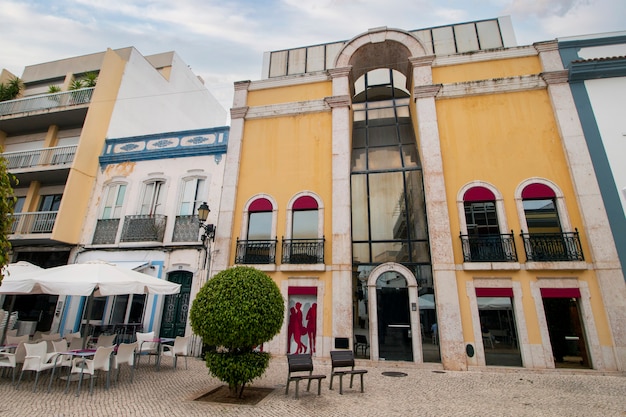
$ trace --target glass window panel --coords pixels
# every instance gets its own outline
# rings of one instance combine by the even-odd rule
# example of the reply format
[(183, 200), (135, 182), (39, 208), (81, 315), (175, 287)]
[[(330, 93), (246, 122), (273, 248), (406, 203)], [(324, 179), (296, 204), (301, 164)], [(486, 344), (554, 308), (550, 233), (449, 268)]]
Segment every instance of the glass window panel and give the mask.
[[(91, 314), (88, 320), (103, 320), (106, 304), (107, 297), (95, 297), (92, 299)], [(84, 319), (88, 313), (87, 308), (88, 310), (88, 300), (85, 302)]]
[(271, 239), (272, 212), (254, 212), (249, 215), (248, 233), (247, 240), (266, 240)]
[(367, 175), (353, 175), (351, 178), (352, 208), (352, 230), (353, 240), (357, 241), (362, 240), (368, 240), (368, 213), (367, 209), (368, 205), (367, 196), (368, 195), (367, 188)]
[(326, 45), (326, 67), (327, 69), (334, 68), (334, 61), (336, 58), (339, 52), (343, 49), (344, 45), (344, 42), (336, 42), (338, 43), (330, 44)]
[(406, 173), (407, 201), (409, 217), (409, 224), (412, 224), (411, 235), (411, 239), (428, 239), (427, 223), (426, 218), (425, 198), (423, 190), (423, 186), (422, 171), (411, 171)]
[(119, 295), (114, 297), (114, 301), (113, 308), (111, 315), (110, 323), (115, 324), (119, 323), (123, 323), (125, 320), (127, 308), (128, 303), (129, 295)]
[(309, 72), (316, 71), (320, 71), (325, 69), (324, 64), (324, 45), (319, 45), (321, 46), (316, 46), (307, 48), (307, 62), (306, 67), (307, 65), (306, 71)]
[(412, 244), (413, 253), (412, 254), (412, 261), (422, 263), (430, 263), (430, 258), (428, 241), (413, 241)]
[(491, 20), (489, 21), (478, 22), (476, 25), (481, 49), (488, 49), (499, 48), (503, 46), (499, 28), (497, 20)]
[(535, 200), (523, 200), (523, 204), (528, 228), (528, 233), (561, 233), (561, 229), (556, 206), (553, 199), (537, 199)]
[(404, 124), (403, 122), (403, 124), (399, 124), (398, 128), (399, 130), (400, 140), (402, 144), (411, 144), (416, 145), (416, 141), (412, 125), (409, 123)]
[(287, 51), (280, 51), (278, 52), (272, 52), (270, 58), (270, 65), (269, 76), (271, 77), (282, 76), (286, 75)]
[(290, 50), (288, 56), (289, 56), (288, 61), (288, 74), (300, 74), (305, 72), (306, 58), (306, 48), (300, 48), (298, 49), (294, 49)]
[(397, 144), (398, 142), (396, 125), (395, 124), (391, 125), (381, 126), (375, 127), (371, 127), (367, 130), (368, 144), (370, 147), (383, 146), (387, 146)]
[[(382, 120), (383, 123), (394, 123), (395, 119), (395, 113), (393, 108), (381, 108), (377, 109), (368, 109), (368, 120), (369, 124), (382, 124), (379, 119), (392, 119), (389, 121)], [(379, 123), (374, 123), (375, 120), (379, 120)]]
[(371, 262), (369, 254), (369, 245), (366, 243), (354, 243), (353, 246), (353, 263), (367, 263)]
[(368, 170), (378, 170), (397, 169), (402, 168), (402, 164), (399, 146), (391, 146), (393, 147), (374, 148), (370, 148), (368, 155)]
[(367, 73), (367, 82), (369, 86), (379, 85), (386, 84), (390, 84), (391, 80), (390, 79), (390, 69), (380, 68), (382, 69), (376, 69)]
[(352, 171), (362, 171), (366, 169), (366, 156), (367, 152), (366, 149), (357, 149), (352, 151)]
[(365, 127), (361, 127), (363, 128), (355, 128), (353, 131), (353, 142), (352, 144), (353, 148), (361, 148), (366, 147), (366, 131)]
[(410, 123), (410, 114), (409, 107), (407, 106), (400, 106), (402, 107), (397, 107), (396, 111), (399, 123)]
[(14, 213), (21, 213), (23, 209), (26, 198), (27, 197), (17, 197), (14, 207)]
[(299, 210), (293, 212), (292, 238), (297, 239), (314, 239), (318, 238), (318, 210)]
[(467, 24), (455, 25), (454, 30), (457, 49), (459, 53), (479, 50), (478, 40), (477, 35), (476, 29), (473, 23), (469, 23)]
[(432, 34), (435, 54), (451, 54), (456, 53), (454, 38), (451, 26), (432, 29)]
[[(372, 261), (376, 263), (393, 262), (399, 262), (408, 261), (408, 256), (406, 256), (406, 250), (403, 251), (403, 242), (384, 242), (382, 243), (372, 243)], [(403, 255), (404, 254), (406, 259), (402, 259)]]
[(404, 200), (404, 190), (402, 176), (402, 172), (391, 172), (393, 173), (370, 174), (369, 178), (370, 206), (371, 221), (370, 223), (372, 240), (389, 240), (393, 239), (393, 232), (396, 225), (400, 222), (404, 221), (402, 207)]
[(406, 145), (402, 147), (402, 156), (404, 164), (404, 167), (413, 168), (420, 167), (420, 163), (418, 154), (417, 149), (415, 145)]
[(131, 308), (128, 320), (129, 323), (143, 323), (143, 318), (145, 306), (146, 294), (132, 294)]

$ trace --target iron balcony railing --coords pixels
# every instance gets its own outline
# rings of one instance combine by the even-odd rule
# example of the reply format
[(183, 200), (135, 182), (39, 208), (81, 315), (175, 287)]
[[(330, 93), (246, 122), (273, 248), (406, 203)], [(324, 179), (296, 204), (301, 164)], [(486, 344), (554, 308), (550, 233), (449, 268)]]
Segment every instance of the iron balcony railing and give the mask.
[(8, 115), (42, 110), (73, 106), (89, 103), (92, 97), (93, 91), (95, 87), (90, 87), (64, 92), (46, 94), (0, 102), (0, 117)]
[(282, 239), (282, 263), (287, 264), (313, 264), (324, 263), (324, 238), (319, 239)]
[(92, 241), (92, 244), (113, 244), (116, 242), (116, 238), (119, 226), (120, 220), (118, 217), (113, 219), (98, 219), (96, 227)]
[(52, 166), (70, 164), (73, 162), (78, 145), (72, 145), (70, 146), (65, 146), (49, 148), (44, 148), (26, 151), (10, 152), (6, 152), (1, 155), (7, 160), (7, 168), (9, 171), (17, 169), (29, 168), (33, 167)]
[(537, 234), (521, 233), (523, 239), (527, 262), (571, 261), (584, 261), (584, 257), (578, 231), (576, 228), (574, 232), (570, 232), (543, 234)]
[(13, 219), (10, 230), (10, 234), (27, 234), (48, 233), (52, 233), (53, 228), (57, 217), (58, 211), (42, 211), (40, 212), (32, 212), (16, 213), (9, 216)]
[(180, 215), (176, 216), (173, 234), (172, 239), (173, 242), (199, 242), (199, 227), (200, 223), (199, 219), (197, 215)]
[(460, 235), (463, 250), (464, 262), (518, 262), (513, 232), (511, 234), (507, 234), (480, 236)]
[(148, 241), (157, 242), (163, 242), (165, 229), (167, 220), (167, 216), (163, 215), (130, 215), (125, 217), (124, 223), (122, 231), (121, 242), (144, 242)]
[(238, 264), (275, 264), (276, 250), (277, 240), (241, 240), (237, 239), (237, 245), (235, 263)]

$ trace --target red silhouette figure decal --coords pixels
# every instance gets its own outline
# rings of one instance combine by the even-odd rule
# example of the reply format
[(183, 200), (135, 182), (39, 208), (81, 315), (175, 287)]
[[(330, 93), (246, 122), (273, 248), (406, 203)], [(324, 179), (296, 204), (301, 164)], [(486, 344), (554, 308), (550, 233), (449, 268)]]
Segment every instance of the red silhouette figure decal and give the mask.
[(306, 332), (308, 336), (310, 351), (311, 354), (314, 354), (316, 351), (315, 343), (316, 337), (316, 328), (317, 308), (317, 304), (313, 303), (309, 309), (306, 315), (307, 324), (306, 327)]

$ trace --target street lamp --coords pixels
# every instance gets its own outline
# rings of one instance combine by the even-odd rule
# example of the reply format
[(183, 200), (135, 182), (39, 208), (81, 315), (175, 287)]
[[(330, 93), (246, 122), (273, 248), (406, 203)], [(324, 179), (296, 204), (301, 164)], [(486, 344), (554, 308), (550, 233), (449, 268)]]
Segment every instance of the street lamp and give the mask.
[(206, 221), (210, 212), (210, 208), (208, 206), (206, 202), (203, 202), (198, 209), (199, 227), (204, 230), (204, 232), (201, 238), (203, 244), (207, 239), (214, 240), (215, 234), (215, 225), (211, 224), (205, 224), (205, 220)]

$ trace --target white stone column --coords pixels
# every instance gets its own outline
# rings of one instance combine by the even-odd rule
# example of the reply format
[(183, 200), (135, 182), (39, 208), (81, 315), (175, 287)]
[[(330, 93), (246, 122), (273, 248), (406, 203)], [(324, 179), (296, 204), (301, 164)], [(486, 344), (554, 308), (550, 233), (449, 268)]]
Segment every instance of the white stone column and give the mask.
[(614, 345), (613, 349), (606, 347), (602, 348), (603, 358), (595, 363), (615, 364), (620, 371), (626, 370), (626, 287), (623, 274), (610, 228), (606, 212), (574, 101), (568, 81), (568, 72), (555, 57), (558, 53), (558, 42), (535, 44), (539, 53), (542, 64), (546, 70), (542, 75), (548, 86), (548, 92), (554, 111), (556, 120), (582, 218), (591, 256), (586, 258), (592, 260), (604, 303)]
[(219, 213), (216, 225), (215, 241), (213, 245), (213, 252), (212, 268), (210, 272), (211, 276), (229, 267), (232, 236), (237, 235), (232, 231), (234, 220), (237, 192), (245, 117), (248, 110), (247, 103), (247, 94), (250, 81), (235, 82), (235, 90), (233, 104), (231, 111), (231, 125), (225, 162), (222, 191), (220, 202)]
[(433, 56), (412, 58), (414, 87), (413, 93), (418, 121), (417, 127), (420, 155), (423, 168), (424, 188), (428, 221), (429, 238), (435, 295), (440, 346), (442, 362), (445, 369), (458, 370), (467, 370), (467, 365), (461, 321), (455, 266), (453, 257), (452, 236), (449, 223), (449, 214), (446, 193), (435, 103), (435, 97), (441, 86), (432, 84), (432, 66)]
[(325, 100), (332, 110), (332, 266), (332, 332), (333, 340), (338, 337), (347, 337), (352, 345), (353, 322), (352, 299), (352, 264), (351, 229), (350, 166), (351, 145), (350, 84), (349, 78), (351, 67), (329, 70), (333, 83), (333, 96)]

